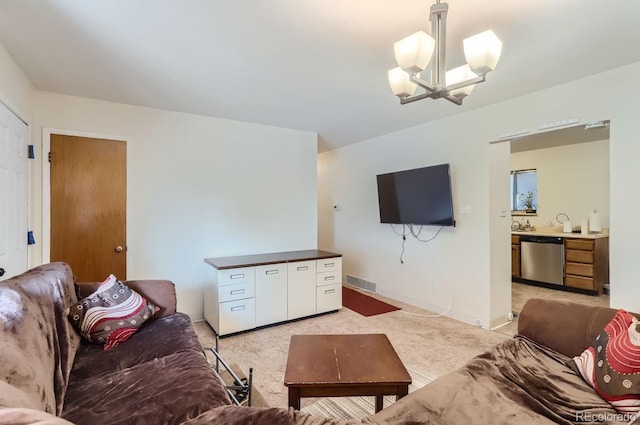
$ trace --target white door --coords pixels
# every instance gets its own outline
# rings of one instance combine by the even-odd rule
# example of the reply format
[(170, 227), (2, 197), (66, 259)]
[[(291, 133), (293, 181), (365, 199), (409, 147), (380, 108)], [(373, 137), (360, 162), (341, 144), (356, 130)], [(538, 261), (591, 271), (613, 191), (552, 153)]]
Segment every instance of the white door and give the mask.
[(4, 105), (0, 104), (0, 275), (0, 280), (6, 279), (26, 271), (28, 267), (27, 256), (27, 220), (28, 212), (27, 208), (28, 188), (28, 157), (27, 153), (28, 135), (28, 127)]

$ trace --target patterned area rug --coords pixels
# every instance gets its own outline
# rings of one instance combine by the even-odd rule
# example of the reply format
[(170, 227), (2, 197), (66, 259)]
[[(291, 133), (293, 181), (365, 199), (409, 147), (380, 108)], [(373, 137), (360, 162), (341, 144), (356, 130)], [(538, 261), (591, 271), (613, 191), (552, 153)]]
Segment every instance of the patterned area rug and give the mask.
[[(317, 416), (330, 418), (351, 419), (362, 419), (375, 413), (375, 397), (357, 396), (359, 397), (350, 397), (328, 398), (322, 399), (308, 406), (302, 408), (301, 411)], [(427, 384), (438, 377), (420, 368), (407, 366), (407, 370), (412, 378), (412, 383), (409, 387), (410, 393)], [(394, 396), (386, 396), (384, 399), (384, 406), (387, 407), (396, 401)], [(302, 399), (303, 404), (305, 399)]]

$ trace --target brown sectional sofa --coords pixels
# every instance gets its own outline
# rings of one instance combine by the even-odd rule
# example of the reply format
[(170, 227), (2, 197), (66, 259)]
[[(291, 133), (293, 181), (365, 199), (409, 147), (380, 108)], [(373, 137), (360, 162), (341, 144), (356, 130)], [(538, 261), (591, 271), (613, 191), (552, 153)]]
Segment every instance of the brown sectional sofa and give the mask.
[[(65, 263), (51, 263), (33, 269), (19, 276), (0, 283), (0, 332), (0, 408), (0, 423), (31, 423), (31, 415), (42, 416), (42, 411), (77, 424), (180, 424), (210, 409), (230, 403), (228, 396), (207, 362), (189, 317), (177, 312), (174, 285), (168, 281), (127, 281), (127, 285), (161, 308), (159, 312), (127, 341), (109, 350), (81, 339), (64, 314), (65, 308), (78, 300), (72, 270)], [(90, 294), (98, 284), (78, 285), (82, 297)], [(47, 419), (56, 423), (56, 418), (52, 416)]]
[(463, 367), (440, 378), (364, 420), (325, 419), (283, 408), (238, 407), (231, 404), (222, 386), (209, 367), (188, 317), (175, 311), (175, 295), (170, 281), (135, 281), (126, 283), (162, 308), (159, 317), (147, 324), (127, 341), (108, 351), (81, 341), (62, 314), (64, 307), (76, 299), (71, 271), (63, 262), (39, 267), (19, 277), (0, 283), (0, 317), (4, 325), (0, 330), (0, 408), (0, 424), (174, 424), (193, 425), (216, 424), (294, 424), (298, 425), (413, 424), (523, 424), (628, 423), (568, 366), (567, 362), (586, 348), (614, 315), (614, 310), (548, 300), (530, 300), (521, 311), (518, 336), (471, 360)]

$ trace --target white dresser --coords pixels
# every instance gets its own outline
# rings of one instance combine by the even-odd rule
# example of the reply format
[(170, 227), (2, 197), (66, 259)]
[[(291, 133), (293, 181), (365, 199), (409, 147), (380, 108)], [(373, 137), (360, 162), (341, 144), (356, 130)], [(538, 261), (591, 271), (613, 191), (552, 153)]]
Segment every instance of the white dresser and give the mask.
[(226, 335), (286, 321), (338, 310), (342, 307), (342, 259), (340, 254), (318, 250), (297, 251), (233, 257), (209, 258), (203, 260), (209, 265), (207, 281), (204, 293), (204, 316), (207, 321), (219, 335)]

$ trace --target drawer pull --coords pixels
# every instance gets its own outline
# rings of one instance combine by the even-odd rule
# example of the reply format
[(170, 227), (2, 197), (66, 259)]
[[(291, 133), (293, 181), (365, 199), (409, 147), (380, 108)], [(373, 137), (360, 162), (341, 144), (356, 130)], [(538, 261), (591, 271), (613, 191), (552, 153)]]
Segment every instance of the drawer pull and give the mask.
[(330, 290), (325, 290), (324, 293), (327, 294), (331, 294), (335, 292), (335, 289), (328, 289)]
[(230, 295), (234, 295), (243, 294), (245, 293), (245, 290), (243, 289), (237, 289), (239, 290), (234, 290), (230, 291)]
[(325, 276), (324, 279), (326, 281), (330, 281), (335, 279), (335, 276), (331, 275), (332, 276)]
[(245, 277), (244, 273), (239, 273), (241, 274), (234, 274), (230, 275), (230, 279), (240, 279)]
[(308, 270), (308, 266), (299, 266), (301, 267), (297, 267), (297, 271), (304, 271)]
[(335, 263), (326, 263), (325, 266), (325, 268), (330, 267), (334, 267), (335, 265)]
[(278, 274), (280, 272), (276, 269), (274, 270), (269, 270), (265, 271), (265, 274), (268, 275)]
[(230, 307), (232, 308), (229, 310), (234, 311), (238, 311), (245, 310), (246, 306), (244, 305), (241, 305), (239, 306)]

